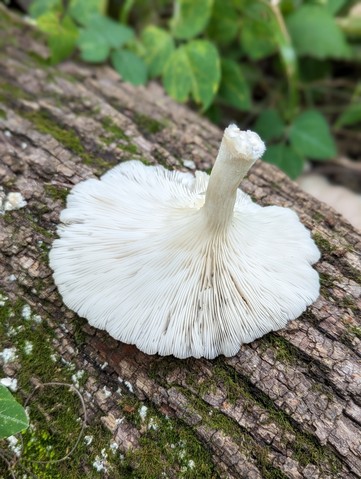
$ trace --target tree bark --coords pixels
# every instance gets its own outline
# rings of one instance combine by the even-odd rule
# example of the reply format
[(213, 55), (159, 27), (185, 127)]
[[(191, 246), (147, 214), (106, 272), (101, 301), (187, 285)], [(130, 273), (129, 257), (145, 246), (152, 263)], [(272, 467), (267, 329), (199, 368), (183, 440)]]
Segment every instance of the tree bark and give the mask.
[[(47, 256), (69, 188), (81, 181), (103, 173), (121, 161), (135, 159), (186, 171), (183, 160), (193, 160), (198, 169), (209, 170), (214, 162), (222, 132), (196, 113), (168, 98), (156, 82), (137, 88), (124, 82), (108, 67), (93, 67), (70, 61), (55, 67), (45, 66), (47, 51), (39, 35), (1, 9), (0, 18), (0, 180), (5, 192), (20, 191), (28, 203), (24, 208), (7, 212), (0, 216), (0, 287), (9, 304), (28, 304), (33, 312), (39, 314), (53, 334), (52, 347), (61, 358), (87, 373), (85, 384), (80, 387), (86, 403), (89, 424), (103, 423), (128, 460), (129, 477), (145, 477), (141, 457), (149, 452), (149, 438), (154, 438), (154, 451), (160, 451), (164, 477), (273, 478), (361, 478), (361, 335), (360, 312), (361, 307), (360, 236), (350, 225), (331, 209), (304, 193), (278, 169), (259, 160), (241, 186), (259, 205), (273, 204), (292, 208), (309, 229), (322, 252), (322, 257), (316, 267), (321, 276), (322, 295), (302, 316), (277, 333), (271, 333), (249, 345), (243, 345), (235, 357), (210, 361), (202, 359), (179, 360), (172, 357), (147, 356), (132, 346), (115, 341), (104, 332), (94, 329), (64, 306), (53, 282)], [(159, 424), (171, 421), (173, 431), (187, 430), (198, 444), (200, 455), (182, 471), (180, 462), (169, 460), (169, 445), (157, 446), (157, 431), (136, 415), (143, 404), (150, 408)], [(29, 384), (18, 383), (24, 400), (29, 393), (32, 380), (47, 381), (36, 372), (35, 358), (32, 372), (28, 373)], [(20, 360), (15, 366), (4, 365), (5, 375), (17, 377), (23, 367)], [(2, 348), (11, 346), (11, 336), (0, 339)], [(108, 471), (108, 477), (119, 477)], [(147, 477), (158, 477), (154, 471)]]

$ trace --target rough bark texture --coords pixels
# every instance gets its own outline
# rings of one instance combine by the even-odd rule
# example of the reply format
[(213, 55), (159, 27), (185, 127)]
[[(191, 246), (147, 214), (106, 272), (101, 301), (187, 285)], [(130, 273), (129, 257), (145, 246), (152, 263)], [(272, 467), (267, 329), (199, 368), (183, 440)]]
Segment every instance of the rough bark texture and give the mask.
[[(106, 67), (94, 68), (71, 62), (52, 68), (43, 66), (46, 49), (29, 28), (15, 22), (0, 10), (0, 102), (0, 181), (6, 191), (20, 191), (27, 201), (27, 207), (0, 215), (0, 288), (10, 301), (27, 303), (55, 333), (52, 344), (56, 353), (88, 373), (82, 388), (91, 423), (102, 422), (111, 432), (120, 449), (130, 457), (129, 477), (137, 477), (142, 449), (150, 446), (143, 440), (151, 432), (135, 416), (142, 403), (150, 407), (160, 422), (167, 416), (176, 429), (186, 426), (212, 463), (204, 475), (197, 470), (199, 458), (193, 457), (196, 467), (181, 472), (175, 462), (166, 466), (163, 477), (284, 478), (361, 478), (361, 346), (360, 310), (361, 306), (360, 235), (331, 209), (308, 196), (274, 167), (258, 162), (241, 186), (261, 205), (274, 204), (293, 208), (311, 231), (322, 252), (322, 258), (316, 267), (321, 276), (322, 294), (303, 316), (278, 333), (272, 333), (249, 345), (244, 345), (236, 356), (213, 361), (190, 359), (186, 361), (145, 355), (134, 347), (117, 342), (105, 333), (92, 328), (65, 307), (53, 284), (46, 253), (54, 237), (59, 213), (64, 206), (67, 191), (81, 180), (99, 175), (121, 161), (133, 158), (184, 170), (183, 161), (193, 159), (198, 169), (211, 169), (222, 132), (197, 114), (167, 98), (156, 83), (138, 89), (121, 81), (115, 72)], [(7, 375), (17, 375), (22, 366), (3, 366)], [(20, 384), (24, 397), (29, 393), (26, 385)], [(161, 453), (167, 455), (165, 444)]]

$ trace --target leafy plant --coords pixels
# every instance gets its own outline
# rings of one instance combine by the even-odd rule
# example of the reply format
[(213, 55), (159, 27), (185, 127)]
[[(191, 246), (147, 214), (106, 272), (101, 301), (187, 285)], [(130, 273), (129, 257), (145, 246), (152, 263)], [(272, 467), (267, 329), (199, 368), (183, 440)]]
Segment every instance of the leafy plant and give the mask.
[(15, 434), (27, 428), (29, 424), (28, 418), (24, 409), (15, 399), (6, 387), (0, 384), (0, 439), (6, 438)]
[[(339, 88), (331, 82), (337, 62), (356, 63), (358, 52), (357, 48), (361, 30), (349, 14), (352, 4), (350, 0), (282, 0), (275, 2), (263, 0), (157, 0), (150, 2), (143, 0), (123, 0), (111, 19), (106, 16), (109, 5), (107, 0), (34, 0), (31, 6), (31, 13), (37, 20), (38, 25), (48, 36), (52, 62), (62, 61), (78, 48), (82, 60), (94, 63), (109, 61), (125, 80), (137, 84), (145, 84), (148, 78), (160, 78), (169, 95), (181, 102), (191, 100), (212, 118), (231, 117), (244, 127), (254, 128), (269, 144), (265, 160), (277, 165), (295, 179), (302, 171), (306, 160), (326, 161), (337, 154), (330, 128), (331, 120), (335, 130), (361, 122), (361, 102), (358, 88), (345, 87), (343, 94), (349, 99), (340, 101)], [(334, 109), (329, 111), (330, 101)]]

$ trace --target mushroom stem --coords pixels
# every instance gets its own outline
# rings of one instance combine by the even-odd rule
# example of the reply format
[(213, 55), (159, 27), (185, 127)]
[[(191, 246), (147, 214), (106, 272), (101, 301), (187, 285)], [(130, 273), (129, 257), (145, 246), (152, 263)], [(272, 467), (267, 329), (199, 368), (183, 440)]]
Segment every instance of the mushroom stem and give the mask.
[(236, 125), (232, 124), (225, 130), (215, 164), (212, 170), (206, 194), (205, 203), (202, 210), (210, 227), (215, 231), (224, 230), (230, 224), (237, 195), (237, 189), (240, 183), (256, 160), (262, 156), (265, 150), (265, 145), (257, 134), (251, 131), (241, 131)]

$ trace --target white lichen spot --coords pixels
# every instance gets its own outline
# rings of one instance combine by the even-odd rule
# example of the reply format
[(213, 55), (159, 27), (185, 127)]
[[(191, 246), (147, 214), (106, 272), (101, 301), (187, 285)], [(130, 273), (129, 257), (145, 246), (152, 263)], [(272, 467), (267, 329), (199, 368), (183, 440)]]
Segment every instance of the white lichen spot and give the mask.
[(125, 386), (126, 386), (131, 393), (134, 393), (134, 390), (132, 384), (128, 381), (124, 381)]
[(85, 445), (88, 446), (93, 442), (93, 436), (91, 435), (88, 435), (84, 436), (83, 440)]
[(179, 458), (182, 459), (186, 456), (186, 451), (183, 449), (181, 449), (178, 454)]
[(122, 395), (122, 391), (121, 388), (118, 387), (117, 391), (116, 389), (116, 393), (120, 395), (121, 396)]
[(158, 430), (159, 428), (159, 426), (156, 420), (152, 417), (151, 417), (148, 424), (148, 428), (149, 430), (153, 429), (154, 430)]
[(148, 406), (142, 405), (139, 409), (139, 415), (142, 421), (144, 421), (147, 415), (148, 408), (146, 407)]
[(84, 375), (85, 371), (83, 370), (79, 370), (71, 376), (71, 378), (75, 386), (75, 387), (79, 388), (80, 386), (79, 381)]
[(17, 278), (16, 275), (12, 274), (9, 276), (8, 275), (8, 280), (9, 282), (13, 282), (16, 281)]
[(115, 422), (118, 427), (122, 422), (123, 422), (125, 418), (123, 417), (121, 418), (117, 418)]
[(12, 362), (16, 359), (16, 348), (14, 347), (10, 347), (12, 348), (6, 348), (1, 352), (0, 353), (0, 359), (2, 359), (3, 363), (6, 364)]
[(21, 148), (24, 149), (26, 149), (28, 145), (26, 142), (22, 142), (21, 144)]
[(196, 165), (194, 161), (192, 160), (184, 160), (183, 163), (184, 166), (189, 169), (196, 169)]
[(111, 396), (112, 394), (112, 393), (105, 385), (102, 389), (104, 397), (107, 398)]
[(24, 347), (23, 349), (25, 354), (28, 355), (30, 355), (32, 353), (33, 349), (33, 343), (31, 341), (27, 340), (25, 340)]
[(42, 322), (42, 319), (40, 315), (36, 314), (34, 315), (33, 315), (31, 319), (36, 323), (39, 324)]
[(192, 459), (188, 461), (188, 468), (190, 469), (194, 469), (195, 465), (195, 463)]
[(26, 206), (27, 202), (19, 192), (9, 192), (3, 203), (3, 210), (6, 211), (11, 211), (20, 209)]
[(57, 362), (57, 354), (53, 353), (50, 355), (50, 359), (54, 362)]
[(6, 137), (10, 138), (12, 135), (12, 133), (8, 130), (7, 129), (4, 133)]
[(29, 305), (27, 304), (23, 306), (22, 311), (22, 317), (26, 320), (30, 320), (31, 316), (31, 309)]
[(7, 440), (9, 444), (9, 449), (18, 457), (20, 457), (22, 450), (22, 445), (16, 437), (12, 435), (7, 438)]
[(3, 296), (0, 292), (0, 306), (4, 306), (6, 302), (8, 299), (8, 297), (4, 295)]
[(119, 445), (114, 441), (112, 442), (111, 442), (109, 447), (113, 454), (115, 454), (117, 451), (119, 447)]
[(17, 379), (15, 378), (6, 377), (1, 379), (0, 380), (0, 384), (8, 388), (12, 391), (14, 392), (17, 391)]
[(96, 456), (94, 461), (93, 464), (94, 470), (95, 468), (97, 472), (107, 472), (106, 461), (105, 461), (101, 458), (98, 456)]
[(100, 367), (102, 370), (106, 368), (108, 366), (108, 362), (105, 361)]

